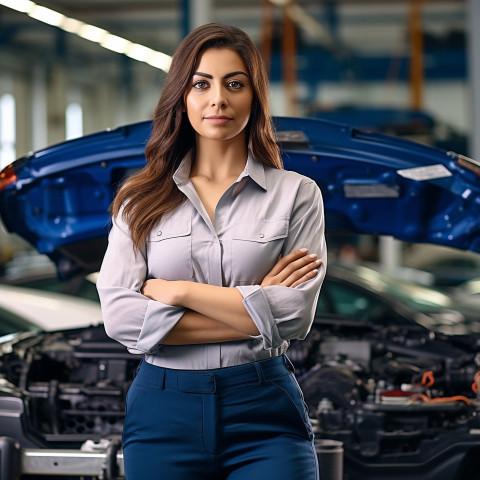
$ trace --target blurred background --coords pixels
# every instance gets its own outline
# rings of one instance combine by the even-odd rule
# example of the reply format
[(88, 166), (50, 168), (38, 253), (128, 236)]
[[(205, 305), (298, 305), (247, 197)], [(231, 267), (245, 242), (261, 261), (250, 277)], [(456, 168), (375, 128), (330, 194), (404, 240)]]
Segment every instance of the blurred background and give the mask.
[[(84, 0), (0, 0), (0, 168), (25, 154), (62, 141), (109, 128), (151, 118), (168, 69), (170, 56), (182, 38), (196, 26), (211, 22), (234, 24), (246, 31), (260, 48), (269, 69), (272, 107), (274, 115), (309, 116), (328, 119), (364, 128), (409, 138), (477, 158), (480, 152), (480, 141), (475, 133), (480, 120), (480, 2), (475, 0), (283, 0)], [(329, 231), (329, 243), (332, 255), (342, 255), (346, 259), (375, 260), (409, 264), (426, 255), (387, 238), (351, 237)], [(4, 267), (20, 252), (29, 252), (30, 247), (0, 228), (0, 265)], [(471, 262), (471, 254), (427, 247), (436, 259), (453, 256), (453, 264), (458, 265), (459, 258)]]

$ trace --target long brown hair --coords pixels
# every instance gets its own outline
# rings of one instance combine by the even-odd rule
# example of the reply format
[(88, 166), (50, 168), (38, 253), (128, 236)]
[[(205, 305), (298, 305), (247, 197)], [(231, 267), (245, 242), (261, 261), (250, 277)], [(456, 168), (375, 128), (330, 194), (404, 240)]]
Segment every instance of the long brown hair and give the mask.
[(145, 243), (150, 232), (164, 214), (178, 207), (185, 199), (183, 193), (179, 191), (173, 180), (173, 175), (185, 155), (195, 144), (194, 131), (184, 111), (184, 94), (189, 86), (201, 53), (210, 48), (228, 48), (235, 51), (242, 59), (248, 71), (254, 93), (250, 118), (246, 128), (246, 138), (253, 156), (266, 165), (275, 168), (283, 168), (278, 146), (275, 141), (268, 101), (268, 80), (263, 60), (255, 45), (245, 32), (233, 26), (212, 23), (198, 27), (186, 36), (176, 50), (155, 111), (152, 132), (146, 147), (147, 164), (140, 172), (126, 180), (118, 192), (111, 206), (111, 212), (114, 217), (122, 210), (122, 217), (129, 226), (136, 250)]

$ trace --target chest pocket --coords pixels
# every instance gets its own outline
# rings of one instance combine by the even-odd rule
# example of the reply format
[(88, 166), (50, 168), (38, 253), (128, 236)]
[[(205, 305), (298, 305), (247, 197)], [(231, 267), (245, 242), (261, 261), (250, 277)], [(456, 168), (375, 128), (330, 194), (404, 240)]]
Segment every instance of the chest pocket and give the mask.
[(284, 241), (288, 234), (288, 217), (278, 217), (274, 218), (268, 218), (257, 219), (247, 222), (237, 224), (234, 230), (232, 241), (232, 276), (236, 284), (254, 284), (259, 283), (275, 264), (281, 252)]
[(190, 280), (193, 276), (192, 247), (191, 222), (191, 216), (185, 216), (183, 217), (175, 216), (162, 222), (152, 230), (147, 242), (148, 278), (159, 278), (167, 280)]

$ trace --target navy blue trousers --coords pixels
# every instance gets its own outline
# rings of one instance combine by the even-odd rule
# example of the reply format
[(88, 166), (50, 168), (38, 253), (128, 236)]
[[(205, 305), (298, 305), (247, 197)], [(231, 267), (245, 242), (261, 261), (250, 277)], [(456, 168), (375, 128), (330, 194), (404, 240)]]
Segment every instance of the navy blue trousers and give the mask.
[(215, 480), (318, 480), (319, 476), (312, 429), (301, 393), (287, 358), (282, 356), (239, 366), (200, 371), (167, 369), (154, 366), (143, 361), (127, 396), (123, 441), (126, 480)]

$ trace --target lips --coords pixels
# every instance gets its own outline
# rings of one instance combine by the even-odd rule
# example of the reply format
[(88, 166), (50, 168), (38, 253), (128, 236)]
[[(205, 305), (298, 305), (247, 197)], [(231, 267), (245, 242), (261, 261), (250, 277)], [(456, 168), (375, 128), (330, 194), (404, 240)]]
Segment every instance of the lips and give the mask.
[(230, 120), (232, 118), (224, 115), (217, 116), (219, 115), (211, 115), (213, 116), (204, 117), (207, 119), (226, 119)]
[(212, 123), (218, 124), (222, 124), (226, 123), (231, 120), (232, 120), (232, 118), (224, 115), (212, 115), (204, 118), (206, 120)]

